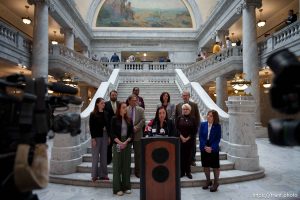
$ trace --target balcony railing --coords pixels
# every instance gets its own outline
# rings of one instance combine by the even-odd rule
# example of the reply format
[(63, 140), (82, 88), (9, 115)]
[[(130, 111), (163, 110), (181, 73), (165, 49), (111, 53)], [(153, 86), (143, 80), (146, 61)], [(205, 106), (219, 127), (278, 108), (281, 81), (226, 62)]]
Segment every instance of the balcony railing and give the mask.
[(183, 69), (192, 64), (190, 63), (180, 63), (162, 62), (101, 62), (101, 64), (111, 69), (120, 69), (120, 71), (129, 71), (133, 72), (138, 71), (156, 72), (167, 71), (174, 71), (174, 69)]
[(264, 64), (267, 57), (268, 56), (273, 52), (279, 49), (284, 48), (291, 48), (290, 50), (294, 53), (299, 56), (300, 54), (300, 47), (299, 49), (300, 41), (300, 21), (296, 21), (288, 26), (273, 34), (269, 36), (263, 41), (259, 43), (258, 44), (258, 54), (259, 54), (261, 58), (261, 62), (262, 66)]
[(214, 71), (214, 77), (208, 77), (211, 79), (215, 78), (220, 75), (223, 75), (218, 73), (223, 70), (221, 69), (226, 69), (226, 73), (232, 70), (242, 69), (242, 47), (240, 46), (238, 47), (233, 47), (227, 48), (218, 53), (214, 54), (210, 56), (205, 59), (190, 65), (190, 66), (182, 70), (183, 72), (187, 77), (190, 81), (195, 81), (200, 80), (201, 84), (203, 84), (211, 80), (207, 79), (208, 75), (211, 76)]
[(88, 58), (83, 55), (72, 50), (62, 45), (51, 45), (49, 48), (49, 68), (62, 69), (60, 70), (69, 72), (70, 70), (77, 76), (83, 80), (89, 83), (89, 79), (95, 80), (97, 82), (92, 84), (98, 87), (102, 81), (107, 81), (109, 77), (113, 70), (105, 66), (99, 62), (96, 62)]
[(29, 37), (24, 34), (15, 28), (11, 25), (7, 23), (1, 18), (0, 19), (0, 47), (1, 45), (0, 53), (5, 56), (6, 59), (11, 61), (12, 62), (28, 66), (30, 65), (30, 60), (32, 47), (32, 43)]

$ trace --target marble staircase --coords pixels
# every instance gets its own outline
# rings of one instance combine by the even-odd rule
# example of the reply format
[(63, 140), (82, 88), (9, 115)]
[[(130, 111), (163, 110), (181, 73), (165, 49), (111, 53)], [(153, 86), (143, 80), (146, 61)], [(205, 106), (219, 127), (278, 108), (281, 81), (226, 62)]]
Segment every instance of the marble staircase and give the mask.
[(174, 83), (139, 83), (138, 85), (133, 83), (120, 83), (118, 87), (118, 100), (122, 101), (126, 101), (127, 98), (132, 92), (133, 87), (139, 86), (140, 92), (139, 96), (143, 97), (145, 105), (145, 115), (146, 121), (148, 121), (153, 118), (154, 118), (156, 110), (157, 105), (160, 104), (160, 97), (161, 93), (166, 91), (169, 92), (171, 99), (171, 103), (175, 104), (175, 105), (181, 101), (181, 97), (180, 92), (176, 84)]
[[(136, 86), (140, 87), (140, 96), (144, 97), (145, 105), (145, 117), (147, 122), (154, 117), (157, 104), (161, 103), (159, 100), (160, 94), (164, 91), (169, 91), (171, 98), (171, 103), (178, 104), (181, 100), (179, 89), (175, 83), (144, 83), (140, 84), (134, 83), (120, 83), (117, 89), (118, 93), (118, 100), (122, 101), (126, 101), (127, 97), (132, 93), (132, 88)], [(61, 175), (50, 175), (50, 182), (53, 183), (82, 186), (112, 188), (112, 164), (108, 165), (109, 176), (110, 180), (106, 181), (99, 180), (95, 182), (91, 182), (91, 150), (89, 147), (86, 154), (82, 155), (82, 163), (76, 167), (76, 173)], [(233, 162), (227, 160), (227, 152), (220, 152), (220, 165), (221, 171), (220, 180), (220, 184), (231, 183), (243, 181), (247, 181), (264, 177), (264, 168), (253, 172), (236, 170)], [(186, 177), (181, 178), (181, 187), (199, 187), (205, 185), (205, 178), (201, 164), (201, 156), (199, 150), (199, 142), (197, 139), (196, 166), (192, 166), (192, 171), (193, 179), (189, 179)], [(140, 188), (140, 179), (135, 177), (133, 171), (134, 167), (133, 156), (133, 152), (131, 155), (131, 171), (132, 173), (131, 178), (132, 188)]]
[[(98, 180), (95, 182), (91, 182), (91, 148), (88, 148), (87, 153), (83, 155), (81, 164), (77, 166), (77, 172), (75, 173), (64, 175), (50, 175), (50, 182), (53, 183), (82, 186), (109, 188), (113, 187), (112, 186), (112, 164), (108, 165), (108, 175), (110, 179), (109, 181)], [(220, 152), (220, 167), (221, 171), (220, 180), (220, 184), (234, 183), (236, 182), (247, 181), (257, 179), (264, 177), (264, 168), (254, 172), (236, 170), (233, 163), (227, 160), (227, 154), (224, 152)], [(196, 166), (191, 167), (193, 179), (189, 179), (186, 177), (181, 177), (181, 187), (202, 187), (205, 183), (205, 178), (201, 164), (201, 154), (199, 151), (198, 141), (197, 140)], [(140, 179), (134, 176), (134, 163), (133, 159), (134, 155), (132, 152), (131, 157), (131, 178), (132, 188), (140, 188)], [(210, 177), (213, 177), (212, 173)]]

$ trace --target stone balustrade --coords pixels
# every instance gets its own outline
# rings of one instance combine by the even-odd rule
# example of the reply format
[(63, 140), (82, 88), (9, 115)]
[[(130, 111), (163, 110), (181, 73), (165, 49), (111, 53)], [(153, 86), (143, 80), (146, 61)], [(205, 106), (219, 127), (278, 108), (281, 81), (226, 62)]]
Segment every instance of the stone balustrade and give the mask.
[(31, 59), (32, 43), (30, 38), (9, 24), (5, 22), (0, 19), (0, 53), (1, 57), (2, 57), (12, 62), (23, 65), (29, 67), (31, 62), (30, 59)]
[(183, 69), (191, 65), (191, 63), (182, 63), (162, 62), (101, 62), (101, 64), (111, 69), (119, 69), (122, 71), (171, 71), (175, 69)]
[(300, 21), (296, 21), (288, 26), (274, 33), (269, 36), (263, 41), (259, 43), (258, 44), (258, 53), (261, 58), (261, 65), (265, 65), (268, 56), (274, 52), (282, 48), (289, 48), (290, 51), (294, 53), (298, 56), (300, 56)]
[(184, 73), (190, 81), (197, 81), (201, 83), (199, 84), (205, 84), (205, 83), (214, 79), (219, 76), (224, 74), (224, 71), (228, 72), (236, 70), (242, 70), (242, 47), (240, 46), (238, 47), (233, 47), (227, 48), (218, 53), (211, 55), (205, 59), (192, 64), (183, 70)]
[(107, 81), (109, 77), (113, 70), (105, 66), (99, 62), (96, 62), (75, 51), (68, 48), (62, 45), (51, 45), (49, 48), (49, 70), (58, 70), (68, 72), (72, 72), (82, 80), (96, 87), (98, 87), (102, 81)]

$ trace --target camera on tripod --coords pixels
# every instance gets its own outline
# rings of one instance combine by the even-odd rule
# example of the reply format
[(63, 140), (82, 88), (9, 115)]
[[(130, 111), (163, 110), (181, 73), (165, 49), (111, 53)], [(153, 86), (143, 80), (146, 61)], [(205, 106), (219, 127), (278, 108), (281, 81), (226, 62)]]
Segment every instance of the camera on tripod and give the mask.
[[(0, 196), (9, 196), (13, 199), (38, 199), (37, 196), (32, 194), (32, 190), (46, 187), (48, 183), (48, 161), (46, 140), (48, 132), (52, 130), (57, 133), (69, 133), (73, 136), (80, 134), (81, 119), (80, 114), (72, 113), (61, 114), (54, 116), (54, 112), (56, 108), (68, 108), (68, 104), (82, 105), (81, 99), (73, 95), (77, 93), (77, 89), (60, 83), (46, 83), (45, 78), (39, 78), (33, 79), (23, 75), (17, 74), (0, 78), (0, 125), (1, 129), (0, 134), (0, 164), (1, 168), (0, 177)], [(51, 96), (47, 94), (48, 88), (61, 95), (59, 96)]]
[[(271, 102), (272, 107), (282, 113), (290, 115), (293, 114), (297, 114), (300, 110), (300, 63), (295, 55), (288, 50), (287, 49), (283, 49), (271, 55), (267, 60), (267, 65), (271, 68), (275, 75), (272, 86), (270, 90), (270, 94)], [(268, 133), (271, 143), (278, 145), (285, 146), (289, 146), (300, 145), (300, 120), (292, 119), (273, 119), (269, 121), (268, 128)]]

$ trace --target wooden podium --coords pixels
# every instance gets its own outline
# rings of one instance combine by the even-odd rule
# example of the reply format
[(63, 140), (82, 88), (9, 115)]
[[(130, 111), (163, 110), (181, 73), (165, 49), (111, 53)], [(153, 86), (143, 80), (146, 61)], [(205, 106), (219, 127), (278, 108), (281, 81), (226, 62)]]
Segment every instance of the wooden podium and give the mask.
[(146, 138), (141, 138), (141, 172), (140, 195), (140, 200), (180, 200), (181, 196), (180, 187), (180, 143), (179, 138), (173, 137), (150, 137)]

